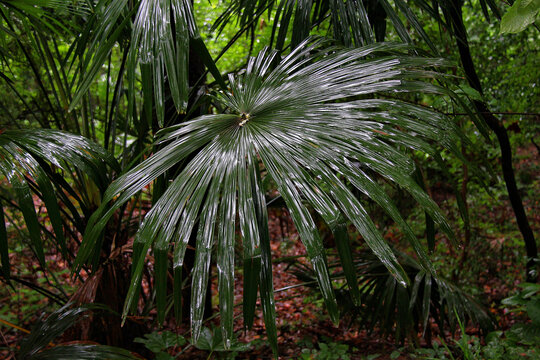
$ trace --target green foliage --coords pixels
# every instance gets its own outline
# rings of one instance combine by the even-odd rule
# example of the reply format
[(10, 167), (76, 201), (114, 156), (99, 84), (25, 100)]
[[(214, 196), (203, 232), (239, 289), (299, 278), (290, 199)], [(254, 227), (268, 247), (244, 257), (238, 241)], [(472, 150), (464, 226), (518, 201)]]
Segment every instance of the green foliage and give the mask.
[[(239, 352), (244, 352), (252, 349), (255, 342), (245, 344), (240, 342), (234, 337), (226, 347), (223, 336), (219, 327), (211, 326), (213, 328), (203, 327), (201, 336), (196, 344), (192, 343), (190, 345), (184, 336), (167, 331), (160, 332), (156, 331), (134, 339), (134, 341), (145, 345), (145, 347), (154, 353), (157, 360), (172, 360), (178, 358), (186, 350), (191, 346), (194, 346), (201, 350), (208, 351), (208, 358), (212, 358), (213, 353), (218, 353), (219, 358), (230, 358), (234, 359)], [(182, 347), (184, 348), (174, 357), (167, 352)]]
[(185, 345), (187, 341), (183, 336), (173, 333), (169, 331), (157, 332), (158, 331), (147, 334), (145, 334), (143, 338), (137, 337), (133, 341), (144, 344), (146, 348), (153, 352), (156, 356), (156, 360), (171, 360), (175, 358), (169, 354), (165, 351), (172, 347), (177, 347)]
[(300, 357), (297, 359), (306, 360), (314, 359), (323, 360), (349, 360), (351, 359), (350, 355), (357, 350), (354, 348), (350, 348), (349, 345), (337, 343), (332, 341), (332, 339), (324, 337), (324, 342), (319, 342), (315, 345), (311, 341), (307, 340), (302, 342), (302, 346), (304, 347), (301, 351)]
[[(357, 251), (354, 260), (357, 270), (362, 302), (360, 306), (353, 304), (351, 294), (343, 288), (338, 290), (339, 302), (343, 314), (348, 317), (359, 322), (360, 326), (370, 331), (377, 329), (386, 334), (392, 333), (400, 340), (416, 338), (416, 334), (420, 332), (425, 335), (430, 318), (434, 320), (440, 328), (449, 328), (453, 331), (457, 326), (461, 324), (459, 319), (470, 319), (474, 324), (478, 324), (486, 334), (493, 329), (493, 321), (487, 312), (475, 299), (447, 280), (439, 276), (431, 275), (424, 270), (416, 260), (404, 254), (396, 252), (397, 257), (411, 280), (410, 286), (406, 288), (401, 285), (387, 271), (381, 261), (368, 252)], [(311, 269), (298, 263), (294, 263), (291, 271), (302, 281), (308, 283), (313, 280), (313, 273)], [(339, 271), (333, 271), (334, 277), (338, 278), (344, 275)], [(330, 269), (334, 268), (335, 263), (330, 263)]]
[(410, 356), (414, 359), (437, 360), (453, 360), (457, 359), (478, 360), (483, 360), (487, 359), (494, 360), (516, 360), (525, 359), (529, 360), (537, 359), (539, 354), (538, 346), (529, 346), (517, 343), (506, 337), (502, 331), (497, 331), (487, 335), (485, 339), (485, 345), (482, 345), (481, 340), (475, 336), (462, 336), (459, 340), (455, 340), (455, 346), (451, 347), (447, 345), (441, 340), (441, 344), (434, 342), (431, 348), (426, 348), (416, 349)]
[(90, 308), (97, 309), (97, 306), (86, 307), (70, 308), (71, 304), (68, 304), (51, 314), (45, 319), (35, 324), (29, 336), (22, 340), (20, 344), (20, 349), (18, 353), (18, 358), (32, 360), (78, 360), (104, 359), (117, 360), (137, 359), (129, 351), (116, 347), (100, 345), (70, 344), (57, 344), (51, 347), (51, 342), (60, 336), (78, 321), (82, 319), (81, 315), (89, 310)]
[(221, 328), (213, 326), (211, 330), (207, 327), (203, 327), (200, 336), (194, 344), (198, 349), (204, 350), (209, 352), (209, 359), (214, 352), (222, 353), (225, 358), (234, 358), (237, 353), (247, 351), (251, 349), (251, 344), (246, 344), (238, 342), (235, 338), (228, 338), (224, 336)]
[[(372, 99), (367, 97), (375, 92), (415, 92), (421, 89), (431, 93), (452, 94), (443, 88), (413, 79), (437, 76), (418, 68), (445, 65), (444, 60), (409, 57), (404, 53), (409, 48), (394, 44), (380, 44), (354, 50), (331, 46), (324, 39), (304, 42), (271, 70), (278, 53), (265, 51), (251, 59), (245, 75), (229, 78), (231, 91), (221, 93), (217, 99), (228, 109), (225, 114), (206, 115), (161, 131), (158, 142), (163, 147), (151, 157), (116, 180), (106, 193), (101, 206), (91, 219), (75, 264), (77, 270), (100, 249), (96, 244), (109, 218), (129, 198), (174, 165), (193, 156), (147, 215), (135, 239), (133, 279), (125, 306), (124, 315), (136, 304), (146, 251), (152, 247), (156, 261), (156, 283), (166, 280), (167, 254), (172, 240), (181, 239), (175, 244), (173, 264), (175, 277), (180, 275), (189, 236), (199, 215), (196, 258), (192, 282), (191, 318), (195, 342), (200, 335), (212, 250), (216, 243), (222, 330), (227, 338), (232, 335), (232, 325), (235, 219), (238, 212), (244, 247), (244, 275), (252, 283), (244, 282), (244, 306), (253, 308), (259, 286), (267, 330), (275, 348), (275, 322), (265, 195), (260, 188), (262, 170), (272, 178), (286, 203), (313, 265), (328, 310), (333, 321), (337, 321), (338, 313), (319, 233), (303, 200), (307, 201), (322, 217), (339, 239), (338, 248), (348, 279), (355, 279), (343, 220), (348, 218), (399, 283), (408, 284), (407, 276), (363, 207), (334, 173), (334, 169), (349, 179), (354, 186), (378, 203), (399, 223), (428, 274), (433, 272), (425, 251), (382, 189), (355, 163), (362, 162), (366, 168), (400, 184), (419, 202), (451, 238), (452, 232), (436, 205), (411, 178), (415, 165), (399, 147), (413, 148), (433, 154), (438, 151), (427, 142), (436, 139), (450, 151), (456, 152), (455, 143), (461, 134), (445, 117), (428, 109), (396, 100)], [(163, 299), (167, 293), (157, 291), (158, 314), (164, 314)], [(364, 57), (386, 55), (379, 60), (364, 60)], [(249, 328), (253, 318), (252, 312), (245, 320)], [(416, 132), (415, 138), (406, 135), (405, 129)], [(412, 80), (397, 81), (398, 74)]]
[(504, 299), (502, 303), (511, 306), (519, 306), (513, 311), (525, 311), (531, 321), (530, 323), (521, 323), (514, 325), (506, 335), (509, 341), (530, 345), (540, 344), (540, 284), (525, 283), (521, 285), (522, 289), (519, 293), (511, 297)]
[(160, 333), (158, 332), (153, 332), (149, 334), (145, 334), (143, 338), (135, 338), (135, 342), (143, 343), (148, 349), (155, 353), (157, 353), (167, 349), (167, 348), (175, 346), (183, 346), (187, 342), (183, 336), (173, 333), (169, 331), (164, 331)]
[(512, 339), (508, 332), (504, 333), (502, 331), (499, 331), (488, 334), (486, 338), (486, 345), (482, 347), (483, 358), (496, 360), (535, 359), (540, 355), (540, 349), (535, 344), (531, 344), (532, 346), (522, 344), (514, 339)]
[[(424, 247), (391, 196), (390, 183), (406, 192), (451, 240), (454, 233), (437, 205), (416, 182), (417, 158), (435, 159), (439, 168), (447, 165), (441, 160), (454, 159), (451, 169), (458, 169), (463, 159), (460, 147), (471, 145), (454, 122), (429, 106), (454, 108), (468, 113), (468, 101), (482, 96), (463, 85), (457, 95), (447, 89), (451, 81), (438, 71), (450, 62), (424, 57), (422, 50), (409, 46), (376, 43), (390, 37), (410, 45), (420, 40), (431, 53), (444, 53), (412, 6), (404, 1), (238, 0), (214, 3), (185, 1), (55, 1), (0, 1), (1, 26), (0, 77), (2, 89), (14, 96), (0, 101), (6, 115), (1, 124), (11, 129), (0, 134), (0, 171), (13, 188), (2, 193), (0, 228), (0, 260), (3, 279), (11, 278), (8, 207), (20, 210), (26, 224), (27, 243), (45, 270), (47, 250), (56, 248), (70, 264), (73, 246), (78, 252), (73, 272), (96, 271), (118, 260), (108, 256), (123, 249), (138, 228), (133, 244), (132, 278), (124, 312), (137, 311), (143, 276), (155, 276), (145, 309), (155, 297), (158, 322), (163, 323), (167, 312), (169, 270), (174, 274), (173, 298), (179, 316), (185, 254), (190, 238), (195, 239), (195, 266), (191, 273), (193, 343), (211, 352), (244, 349), (234, 339), (235, 244), (240, 242), (244, 281), (244, 323), (251, 327), (258, 297), (274, 352), (277, 344), (267, 205), (278, 192), (292, 216), (311, 261), (324, 303), (333, 321), (337, 321), (336, 281), (332, 280), (317, 217), (331, 229), (353, 306), (359, 306), (362, 296), (376, 313), (374, 293), (382, 293), (386, 303), (383, 325), (394, 326), (388, 316), (397, 309), (399, 338), (419, 324), (425, 328), (430, 311), (439, 305), (439, 319), (447, 318), (452, 304), (461, 305), (460, 316), (482, 314), (464, 294), (437, 276)], [(517, 66), (484, 61), (490, 81), (500, 82), (483, 96), (522, 111), (535, 111), (537, 90), (516, 73), (503, 77)], [(396, 223), (418, 260), (399, 261), (378, 227), (370, 208), (376, 208)], [(359, 283), (349, 240), (349, 222), (375, 254), (369, 266), (385, 274), (383, 283), (364, 272)], [(202, 326), (206, 291), (213, 263), (217, 264), (221, 327), (212, 332)], [(539, 62), (509, 37), (500, 41), (483, 40), (482, 57), (493, 48), (524, 62), (531, 73)], [(412, 2), (449, 32), (456, 30), (449, 23), (450, 1)], [(502, 24), (529, 23), (537, 0), (517, 1)], [(155, 334), (138, 339), (164, 357), (173, 340), (169, 333)], [(316, 356), (331, 356), (344, 350), (343, 345), (322, 343)], [(190, 65), (205, 66), (216, 82), (205, 84), (205, 74), (194, 80)], [(474, 1), (488, 17), (488, 7), (498, 16), (497, 5), (491, 0)], [(34, 203), (37, 199), (44, 204), (49, 218), (41, 223)], [(54, 347), (49, 356), (65, 357), (69, 347)], [(87, 359), (93, 347), (72, 347)], [(229, 57), (216, 64), (231, 44), (237, 47)], [(330, 40), (312, 40), (313, 33), (325, 34)], [(474, 116), (478, 131), (485, 133), (485, 125)], [(525, 95), (518, 102), (513, 94), (517, 88)], [(154, 256), (148, 273), (148, 250)], [(79, 233), (86, 234), (79, 249)], [(531, 304), (531, 318), (538, 315)], [(476, 129), (467, 132), (476, 138)], [(429, 248), (435, 247), (430, 235)]]
[(515, 33), (523, 31), (526, 27), (535, 22), (538, 18), (538, 14), (540, 10), (540, 0), (516, 0), (504, 15), (501, 20), (500, 29), (500, 33)]
[[(484, 97), (492, 110), (500, 112), (520, 112), (531, 113), (538, 112), (540, 108), (539, 98), (540, 91), (537, 77), (532, 77), (528, 75), (534, 73), (540, 65), (538, 54), (540, 50), (540, 33), (532, 26), (517, 34), (499, 34), (497, 23), (490, 23), (478, 17), (479, 5), (473, 2), (470, 6), (464, 6), (464, 21), (468, 31), (472, 54), (476, 60), (477, 71), (484, 88)], [(508, 115), (504, 116), (510, 122), (519, 121), (520, 125), (534, 122), (534, 117), (528, 116), (515, 116)]]
[[(413, 358), (418, 358), (416, 355), (421, 359), (450, 359), (481, 360), (485, 359), (496, 360), (501, 360), (536, 359), (539, 354), (539, 337), (538, 324), (533, 321), (529, 324), (523, 323), (517, 324), (505, 333), (501, 331), (495, 331), (488, 334), (485, 338), (485, 345), (482, 345), (480, 339), (476, 336), (470, 336), (466, 334), (464, 324), (458, 319), (461, 332), (461, 337), (457, 340), (453, 339), (454, 346), (452, 347), (446, 344), (444, 340), (440, 339), (442, 346), (434, 343), (432, 349), (417, 349)], [(539, 287), (537, 284), (529, 284), (524, 286), (524, 290), (517, 295), (502, 301), (509, 305), (528, 305), (532, 303), (533, 312), (536, 311)]]
[[(194, 7), (194, 14), (201, 36), (208, 48), (209, 52), (215, 60), (222, 74), (233, 73), (240, 71), (244, 68), (251, 54), (257, 53), (270, 43), (270, 38), (272, 30), (272, 25), (268, 23), (272, 18), (261, 19), (257, 24), (253, 23), (242, 35), (236, 23), (228, 23), (216, 32), (215, 26), (217, 19), (227, 10), (228, 6), (227, 2), (221, 1), (215, 1), (209, 2), (205, 0), (196, 0)], [(211, 78), (208, 82), (212, 82)]]

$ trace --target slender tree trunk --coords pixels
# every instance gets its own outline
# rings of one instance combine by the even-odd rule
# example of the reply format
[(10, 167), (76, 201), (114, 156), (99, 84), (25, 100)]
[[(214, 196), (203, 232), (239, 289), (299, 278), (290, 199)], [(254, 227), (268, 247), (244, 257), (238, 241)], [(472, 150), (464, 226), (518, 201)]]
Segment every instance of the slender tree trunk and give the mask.
[[(496, 135), (501, 151), (501, 163), (503, 175), (509, 197), (516, 219), (519, 228), (524, 240), (528, 259), (526, 268), (527, 272), (526, 277), (528, 282), (536, 282), (538, 277), (534, 268), (535, 266), (534, 259), (538, 257), (537, 245), (531, 228), (528, 221), (520, 194), (516, 183), (512, 160), (511, 146), (507, 132), (501, 121), (490, 112), (488, 107), (484, 101), (475, 100), (474, 104), (488, 126)], [(482, 87), (473, 62), (468, 41), (466, 29), (463, 22), (462, 9), (462, 2), (459, 0), (453, 0), (448, 10), (449, 18), (450, 22), (453, 28), (460, 57), (466, 76), (470, 86), (482, 94)]]
[[(469, 252), (469, 248), (471, 240), (471, 230), (469, 221), (464, 221), (464, 238), (462, 251), (457, 270), (461, 269), (464, 265), (467, 260)], [(467, 200), (467, 188), (469, 180), (469, 172), (467, 164), (463, 163), (462, 167), (463, 171), (463, 175), (460, 194), (466, 212), (468, 215), (469, 211)], [(464, 145), (462, 144), (461, 150), (463, 158), (467, 158), (466, 150)], [(454, 272), (453, 281), (456, 282), (458, 273), (455, 268)]]
[(101, 344), (120, 347), (134, 351), (143, 356), (148, 356), (152, 355), (146, 348), (139, 343), (135, 343), (134, 338), (142, 336), (149, 331), (148, 323), (128, 319), (122, 327), (121, 315), (130, 284), (130, 260), (123, 252), (123, 246), (128, 242), (128, 233), (126, 228), (120, 229), (124, 207), (120, 211), (107, 226), (102, 246), (98, 267), (79, 289), (70, 300), (79, 305), (93, 303), (105, 305), (110, 311), (95, 311), (89, 319), (82, 321), (67, 333), (67, 340), (88, 340), (95, 341)]

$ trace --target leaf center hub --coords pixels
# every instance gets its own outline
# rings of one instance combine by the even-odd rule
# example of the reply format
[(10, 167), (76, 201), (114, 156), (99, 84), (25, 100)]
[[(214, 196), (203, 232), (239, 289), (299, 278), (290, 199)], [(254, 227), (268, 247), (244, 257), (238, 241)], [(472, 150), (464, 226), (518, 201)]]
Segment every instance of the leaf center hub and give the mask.
[(248, 113), (244, 113), (243, 111), (240, 118), (241, 120), (238, 125), (241, 127), (243, 127), (250, 119), (250, 114)]

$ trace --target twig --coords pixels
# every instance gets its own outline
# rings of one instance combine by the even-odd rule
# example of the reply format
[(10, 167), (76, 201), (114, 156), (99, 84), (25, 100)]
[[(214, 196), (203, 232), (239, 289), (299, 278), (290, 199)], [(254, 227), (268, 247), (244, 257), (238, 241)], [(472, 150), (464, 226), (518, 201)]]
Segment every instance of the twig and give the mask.
[[(30, 333), (30, 331), (10, 322), (6, 320), (4, 320), (0, 318), (0, 323), (4, 323), (3, 324), (21, 331), (28, 334)], [(4, 338), (3, 333), (2, 334), (2, 338)], [(5, 339), (4, 340), (5, 342)], [(7, 345), (7, 342), (6, 343)]]
[(12, 358), (14, 356), (12, 351), (8, 349), (10, 349), (11, 348), (7, 340), (4, 335), (2, 330), (0, 328), (0, 335), (9, 352), (11, 353), (9, 357), (5, 360), (8, 360)]
[[(519, 112), (479, 112), (477, 113), (484, 114), (489, 114), (506, 115), (510, 115), (529, 116), (540, 116), (540, 113)], [(445, 115), (451, 116), (464, 115), (470, 115), (467, 113), (445, 113)]]

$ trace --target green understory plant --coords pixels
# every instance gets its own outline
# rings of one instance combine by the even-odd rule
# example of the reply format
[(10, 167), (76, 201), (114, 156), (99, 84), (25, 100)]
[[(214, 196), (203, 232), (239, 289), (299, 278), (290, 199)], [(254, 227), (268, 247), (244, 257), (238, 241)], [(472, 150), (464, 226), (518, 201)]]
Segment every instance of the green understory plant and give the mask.
[[(534, 320), (530, 323), (517, 323), (509, 331), (492, 331), (485, 337), (483, 345), (481, 339), (477, 336), (467, 334), (464, 324), (456, 312), (456, 316), (462, 336), (458, 339), (453, 339), (452, 344), (448, 344), (440, 337), (441, 344), (434, 342), (432, 348), (417, 349), (413, 355), (413, 358), (436, 360), (447, 359), (481, 360), (485, 359), (496, 360), (502, 360), (537, 359), (540, 353), (539, 343), (540, 335), (538, 324)], [(525, 284), (522, 291), (516, 295), (502, 301), (508, 305), (526, 305), (533, 314), (539, 310), (538, 303), (538, 294), (540, 287), (536, 284)]]
[(309, 340), (305, 340), (301, 352), (300, 357), (297, 359), (304, 360), (314, 359), (329, 360), (351, 360), (351, 354), (357, 350), (354, 348), (350, 348), (350, 346), (346, 344), (337, 343), (326, 337), (323, 337), (321, 342), (314, 344)]
[[(66, 260), (70, 260), (68, 240), (78, 236), (73, 231), (83, 231), (85, 225), (84, 216), (90, 216), (93, 207), (99, 202), (100, 194), (110, 183), (110, 169), (118, 169), (118, 165), (113, 157), (98, 145), (81, 136), (50, 129), (29, 129), (27, 130), (8, 130), (0, 133), (0, 174), (12, 187), (12, 192), (16, 202), (15, 208), (21, 212), (28, 231), (28, 239), (26, 245), (35, 255), (42, 270), (46, 270), (45, 252), (47, 248), (45, 240), (50, 240)], [(2, 280), (10, 281), (9, 243), (3, 207), (7, 204), (14, 205), (8, 201), (12, 195), (4, 190), (0, 198), (0, 259)], [(33, 197), (34, 193), (45, 207), (50, 224), (50, 230), (38, 218)], [(87, 188), (86, 197), (82, 196), (78, 189)], [(66, 237), (64, 228), (71, 228), (72, 232)], [(64, 203), (62, 209), (58, 202)]]
[[(417, 261), (404, 253), (393, 250), (411, 281), (410, 286), (404, 287), (391, 275), (380, 260), (368, 251), (358, 251), (353, 258), (358, 275), (359, 290), (361, 294), (362, 304), (355, 304), (351, 300), (350, 290), (346, 287), (338, 287), (337, 291), (341, 312), (349, 318), (350, 323), (358, 322), (360, 326), (371, 332), (376, 329), (384, 334), (393, 334), (399, 342), (407, 339), (418, 344), (417, 333), (431, 342), (431, 321), (435, 322), (441, 330), (448, 328), (453, 332), (461, 324), (460, 319), (466, 319), (479, 326), (485, 334), (493, 330), (494, 322), (483, 306), (471, 296), (444, 278), (427, 273)], [(313, 269), (299, 262), (294, 262), (290, 271), (300, 280), (305, 283), (313, 283)], [(335, 278), (344, 278), (337, 262), (329, 262)]]
[[(341, 179), (347, 179), (354, 187), (374, 200), (397, 222), (419, 258), (419, 262), (428, 274), (435, 274), (424, 249), (383, 189), (372, 178), (375, 173), (403, 187), (430, 215), (438, 226), (452, 239), (453, 233), (437, 206), (413, 179), (415, 164), (404, 149), (413, 149), (437, 156), (439, 150), (433, 145), (433, 141), (459, 155), (456, 143), (466, 140), (451, 121), (431, 109), (395, 99), (388, 99), (383, 95), (423, 91), (452, 97), (452, 93), (444, 88), (422, 79), (443, 78), (433, 72), (421, 68), (444, 66), (446, 61), (408, 55), (410, 48), (400, 44), (377, 44), (355, 49), (342, 48), (324, 39), (309, 39), (281, 59), (277, 52), (265, 50), (251, 60), (244, 74), (229, 77), (230, 90), (214, 94), (224, 111), (218, 114), (202, 116), (162, 130), (157, 141), (161, 149), (143, 162), (117, 179), (105, 193), (101, 206), (92, 216), (75, 263), (75, 272), (96, 255), (100, 237), (108, 221), (119, 207), (163, 173), (182, 161), (184, 166), (146, 216), (134, 240), (132, 282), (124, 309), (124, 316), (135, 310), (147, 251), (151, 249), (155, 260), (156, 302), (159, 322), (164, 320), (167, 294), (166, 279), (170, 263), (174, 276), (174, 302), (179, 316), (183, 261), (190, 235), (197, 234), (195, 264), (192, 275), (191, 320), (194, 342), (198, 341), (201, 331), (210, 266), (213, 257), (217, 263), (219, 300), (222, 330), (226, 346), (233, 333), (234, 244), (237, 218), (243, 246), (244, 286), (243, 310), (246, 327), (251, 327), (259, 288), (266, 328), (272, 347), (277, 347), (266, 198), (260, 183), (267, 177), (272, 179), (289, 210), (310, 259), (328, 311), (333, 321), (337, 322), (339, 314), (322, 241), (309, 209), (318, 213), (336, 236), (338, 250), (353, 297), (358, 302), (359, 296), (346, 227), (348, 221), (352, 222), (367, 244), (401, 285), (409, 284), (409, 277), (361, 204)], [(169, 251), (174, 255), (169, 264)]]
[(142, 343), (149, 350), (155, 354), (155, 360), (171, 360), (175, 358), (166, 351), (170, 348), (179, 347), (186, 345), (187, 341), (184, 337), (178, 334), (173, 333), (167, 330), (168, 331), (158, 332), (156, 331), (151, 333), (145, 334), (143, 338), (138, 337), (134, 339), (135, 342)]
[(487, 359), (494, 360), (533, 360), (538, 358), (539, 351), (538, 346), (522, 345), (505, 338), (503, 331), (496, 331), (489, 334), (485, 337), (485, 345), (482, 345), (481, 339), (476, 336), (464, 336), (457, 340), (453, 346), (449, 346), (441, 338), (441, 344), (434, 341), (431, 348), (419, 348), (409, 355), (412, 359), (435, 360), (454, 360), (458, 359), (477, 360), (483, 360)]
[(230, 340), (226, 339), (223, 335), (221, 328), (219, 327), (212, 326), (212, 328), (204, 327), (198, 340), (193, 345), (199, 349), (204, 350), (208, 352), (208, 359), (210, 359), (214, 353), (218, 353), (218, 358), (233, 359), (240, 352), (244, 352), (249, 351), (252, 347), (251, 343), (241, 343), (234, 337)]
[(515, 295), (505, 299), (501, 302), (505, 305), (512, 306), (518, 306), (512, 311), (526, 313), (529, 321), (524, 322), (513, 325), (511, 329), (505, 333), (506, 338), (511, 342), (518, 344), (530, 345), (534, 346), (540, 344), (540, 284), (532, 283), (523, 283), (521, 286), (521, 290)]

